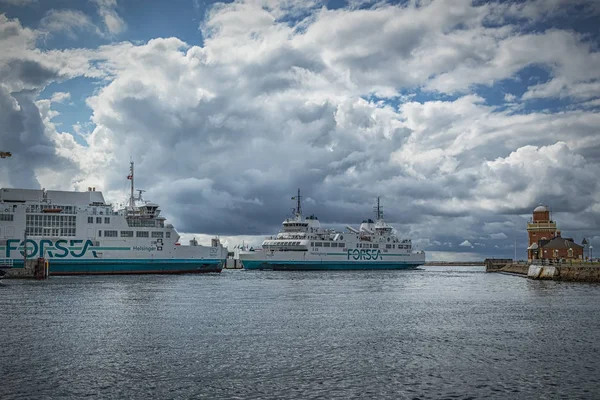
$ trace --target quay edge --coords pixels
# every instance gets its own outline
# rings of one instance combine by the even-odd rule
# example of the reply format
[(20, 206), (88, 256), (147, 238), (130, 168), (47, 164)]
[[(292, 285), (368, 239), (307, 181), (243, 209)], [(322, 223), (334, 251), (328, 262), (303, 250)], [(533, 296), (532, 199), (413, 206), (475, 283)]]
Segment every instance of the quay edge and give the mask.
[(565, 263), (553, 265), (544, 265), (524, 263), (517, 263), (511, 262), (506, 264), (498, 263), (486, 263), (486, 272), (494, 272), (507, 273), (519, 275), (535, 280), (548, 280), (578, 282), (600, 282), (600, 263)]

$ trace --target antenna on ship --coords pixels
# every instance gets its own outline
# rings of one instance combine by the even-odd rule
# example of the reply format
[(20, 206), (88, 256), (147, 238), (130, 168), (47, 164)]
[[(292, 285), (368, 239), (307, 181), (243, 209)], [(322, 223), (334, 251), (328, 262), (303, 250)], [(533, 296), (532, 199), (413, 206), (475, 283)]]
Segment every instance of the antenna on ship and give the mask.
[(296, 216), (301, 216), (302, 212), (301, 211), (301, 199), (300, 190), (298, 187), (297, 196), (292, 196), (292, 200), (297, 200), (297, 205), (295, 211)]
[(130, 208), (131, 206), (132, 210), (135, 206), (134, 187), (134, 162), (130, 160), (130, 173), (127, 177), (131, 182), (130, 204)]
[(377, 200), (377, 204), (375, 208), (374, 206), (374, 210), (376, 213), (376, 220), (380, 220), (383, 219), (383, 208), (380, 204), (380, 198), (378, 195)]

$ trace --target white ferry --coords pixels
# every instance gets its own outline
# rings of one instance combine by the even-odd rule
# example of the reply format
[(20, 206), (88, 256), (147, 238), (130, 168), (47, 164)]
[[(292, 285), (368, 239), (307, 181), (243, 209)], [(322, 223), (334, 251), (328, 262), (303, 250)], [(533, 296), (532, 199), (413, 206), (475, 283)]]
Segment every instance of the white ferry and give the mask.
[(297, 196), (293, 197), (297, 202), (293, 217), (283, 221), (281, 231), (274, 237), (268, 237), (263, 241), (261, 249), (239, 251), (239, 258), (245, 269), (298, 270), (340, 270), (363, 269), (413, 269), (425, 263), (425, 253), (421, 251), (413, 251), (411, 239), (400, 239), (396, 236), (392, 227), (385, 222), (379, 198), (377, 198), (376, 221), (370, 219), (362, 222), (359, 229), (347, 226), (348, 233), (321, 228), (318, 218), (313, 215), (304, 218), (301, 211), (301, 198), (299, 189)]
[(111, 205), (106, 203), (101, 192), (91, 188), (86, 192), (55, 191), (0, 188), (0, 265), (21, 269), (26, 258), (45, 257), (49, 262), (49, 275), (90, 274), (190, 273), (209, 272), (221, 272), (228, 250), (222, 246), (218, 238), (212, 239), (211, 246), (200, 246), (194, 238), (189, 245), (180, 245), (177, 231), (160, 213), (159, 205), (143, 201), (140, 195), (134, 199), (134, 166), (132, 161), (130, 168), (131, 195), (127, 206), (115, 211)]

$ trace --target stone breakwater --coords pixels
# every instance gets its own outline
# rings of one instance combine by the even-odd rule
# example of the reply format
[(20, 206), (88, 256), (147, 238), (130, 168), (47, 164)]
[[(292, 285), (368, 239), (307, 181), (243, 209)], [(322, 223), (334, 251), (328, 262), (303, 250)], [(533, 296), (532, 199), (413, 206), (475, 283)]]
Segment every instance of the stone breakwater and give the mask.
[(600, 263), (592, 263), (552, 265), (516, 264), (511, 263), (503, 266), (495, 266), (490, 268), (486, 268), (486, 272), (494, 272), (509, 273), (523, 276), (531, 279), (542, 280), (572, 281), (575, 282), (600, 282)]
[(600, 265), (571, 265), (549, 266), (530, 265), (527, 276), (532, 279), (544, 279), (566, 281), (591, 282), (600, 282)]

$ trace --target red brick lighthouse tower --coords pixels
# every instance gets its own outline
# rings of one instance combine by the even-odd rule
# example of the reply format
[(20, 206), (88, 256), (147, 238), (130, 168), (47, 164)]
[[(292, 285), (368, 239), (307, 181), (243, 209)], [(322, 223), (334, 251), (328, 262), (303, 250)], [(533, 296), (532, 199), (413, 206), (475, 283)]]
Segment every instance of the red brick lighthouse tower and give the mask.
[(556, 222), (550, 220), (550, 211), (547, 206), (541, 205), (534, 209), (532, 220), (528, 222), (527, 227), (529, 240), (528, 247), (528, 258), (530, 261), (535, 258), (537, 258), (538, 251), (538, 240), (552, 240), (556, 235), (557, 229)]

